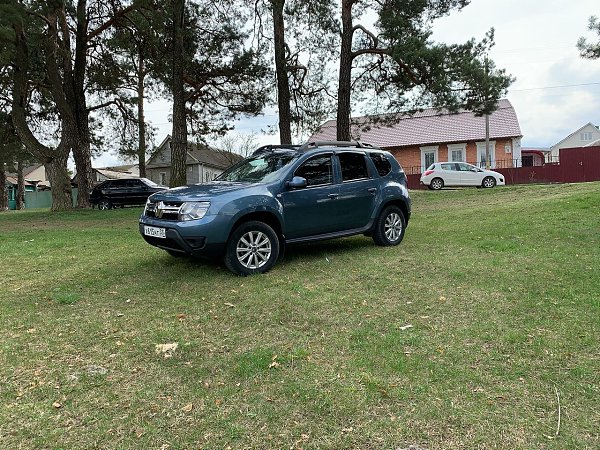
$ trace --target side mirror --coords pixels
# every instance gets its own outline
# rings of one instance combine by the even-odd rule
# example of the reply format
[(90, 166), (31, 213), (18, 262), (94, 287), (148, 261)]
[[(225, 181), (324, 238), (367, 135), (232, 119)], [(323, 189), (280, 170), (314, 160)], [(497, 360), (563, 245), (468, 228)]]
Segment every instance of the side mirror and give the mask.
[(296, 176), (294, 176), (290, 182), (289, 180), (286, 184), (287, 187), (291, 189), (299, 189), (306, 188), (308, 184), (306, 179), (302, 177)]

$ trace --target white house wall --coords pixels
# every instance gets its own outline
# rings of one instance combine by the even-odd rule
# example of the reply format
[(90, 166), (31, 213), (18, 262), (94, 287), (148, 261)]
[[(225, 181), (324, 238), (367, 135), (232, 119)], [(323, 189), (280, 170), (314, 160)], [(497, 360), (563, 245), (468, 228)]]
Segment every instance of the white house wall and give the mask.
[[(577, 131), (568, 137), (551, 148), (551, 157), (554, 161), (558, 161), (559, 151), (562, 148), (566, 148), (583, 147), (596, 140), (600, 139), (600, 130), (590, 123)], [(591, 133), (591, 139), (587, 140), (582, 140), (582, 133)]]

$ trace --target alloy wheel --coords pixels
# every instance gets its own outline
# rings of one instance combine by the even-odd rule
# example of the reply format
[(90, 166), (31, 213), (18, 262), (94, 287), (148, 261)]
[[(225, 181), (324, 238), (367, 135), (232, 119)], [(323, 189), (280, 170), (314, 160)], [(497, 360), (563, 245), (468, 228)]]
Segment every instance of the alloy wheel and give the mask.
[(270, 238), (262, 232), (258, 231), (249, 231), (241, 236), (237, 244), (236, 253), (239, 263), (244, 267), (248, 269), (258, 269), (267, 263), (271, 255), (272, 250)]
[(391, 242), (397, 241), (400, 237), (403, 229), (402, 220), (397, 213), (393, 212), (387, 216), (384, 226), (385, 234), (387, 239)]

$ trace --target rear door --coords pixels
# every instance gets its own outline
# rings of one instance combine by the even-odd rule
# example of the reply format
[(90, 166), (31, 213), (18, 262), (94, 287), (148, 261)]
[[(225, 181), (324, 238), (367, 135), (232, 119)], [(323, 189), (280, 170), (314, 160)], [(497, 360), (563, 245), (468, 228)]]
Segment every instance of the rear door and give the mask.
[(457, 186), (461, 184), (461, 180), (460, 173), (458, 170), (457, 163), (441, 163), (440, 165), (442, 178), (443, 178), (445, 186)]
[(121, 204), (124, 202), (127, 192), (128, 187), (127, 184), (127, 180), (113, 180), (110, 185), (110, 186), (107, 190), (107, 194), (106, 196), (110, 199), (113, 204)]
[(340, 169), (341, 176), (340, 195), (338, 202), (340, 211), (340, 230), (347, 230), (365, 227), (368, 223), (375, 206), (378, 191), (377, 187), (378, 183), (374, 178), (374, 174), (370, 173), (368, 163), (364, 152), (340, 152), (336, 154)]

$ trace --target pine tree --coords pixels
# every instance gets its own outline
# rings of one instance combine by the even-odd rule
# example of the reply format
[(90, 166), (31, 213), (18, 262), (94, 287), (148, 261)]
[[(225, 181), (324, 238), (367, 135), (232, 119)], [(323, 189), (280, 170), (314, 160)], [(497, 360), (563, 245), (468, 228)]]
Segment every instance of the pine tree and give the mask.
[[(600, 39), (596, 43), (588, 42), (586, 38), (581, 37), (578, 42), (577, 46), (579, 50), (582, 57), (589, 59), (596, 59), (600, 58)], [(600, 20), (595, 16), (590, 16), (588, 24), (588, 30), (595, 33), (600, 38)]]
[[(471, 40), (463, 44), (449, 45), (433, 42), (431, 38), (433, 21), (467, 5), (469, 0), (444, 0), (427, 2), (420, 0), (396, 0), (374, 1), (342, 0), (342, 29), (338, 93), (337, 140), (350, 140), (350, 117), (353, 92), (370, 93), (390, 111), (397, 111), (427, 106), (442, 107), (453, 111), (463, 107), (483, 115), (495, 110), (498, 99), (510, 84), (513, 79), (490, 63), (486, 72), (484, 56), (493, 44), (493, 30), (480, 42)], [(373, 30), (356, 23), (365, 11), (377, 12), (378, 20)], [(353, 66), (359, 69), (353, 75)]]

